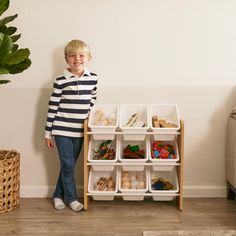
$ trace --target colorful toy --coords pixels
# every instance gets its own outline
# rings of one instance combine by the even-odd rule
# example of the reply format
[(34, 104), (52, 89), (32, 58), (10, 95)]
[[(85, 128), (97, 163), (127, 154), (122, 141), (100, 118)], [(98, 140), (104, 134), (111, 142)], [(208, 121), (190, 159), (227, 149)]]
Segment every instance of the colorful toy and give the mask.
[(113, 142), (111, 140), (107, 140), (103, 142), (100, 145), (98, 150), (93, 150), (94, 154), (94, 155), (93, 159), (96, 160), (111, 160), (115, 158), (115, 150), (107, 146)]
[(155, 190), (171, 190), (175, 187), (173, 185), (170, 181), (163, 179), (165, 178), (155, 178), (151, 180), (152, 185), (152, 189)]
[(154, 141), (152, 145), (151, 155), (153, 159), (176, 159), (175, 146), (171, 144), (167, 144), (163, 143), (160, 141)]

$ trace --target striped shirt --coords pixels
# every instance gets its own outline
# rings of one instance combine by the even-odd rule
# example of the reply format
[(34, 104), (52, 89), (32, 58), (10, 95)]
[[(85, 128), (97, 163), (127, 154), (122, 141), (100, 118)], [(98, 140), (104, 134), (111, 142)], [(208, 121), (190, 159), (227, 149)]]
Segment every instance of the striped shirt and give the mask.
[(93, 106), (96, 99), (97, 87), (97, 75), (90, 72), (86, 69), (81, 77), (79, 77), (73, 74), (66, 69), (63, 75), (56, 78), (53, 87), (53, 91), (48, 104), (49, 107), (45, 131), (45, 137), (50, 138), (55, 135), (65, 136), (70, 137), (83, 137), (83, 122), (88, 116), (91, 107)]

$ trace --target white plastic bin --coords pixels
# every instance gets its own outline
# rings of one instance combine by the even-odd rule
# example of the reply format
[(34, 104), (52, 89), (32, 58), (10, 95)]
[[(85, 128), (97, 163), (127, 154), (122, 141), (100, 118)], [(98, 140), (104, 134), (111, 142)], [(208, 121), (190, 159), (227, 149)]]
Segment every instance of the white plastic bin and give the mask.
[[(138, 133), (147, 131), (149, 127), (149, 109), (148, 105), (144, 104), (121, 104), (120, 107), (119, 125), (120, 129), (124, 132), (124, 139), (129, 140), (144, 140), (145, 136), (145, 134), (138, 134)], [(139, 120), (143, 122), (144, 122), (144, 127), (135, 126), (129, 127), (126, 126), (127, 123), (134, 114), (138, 114)]]
[[(98, 172), (100, 171), (93, 171), (91, 168), (89, 175), (88, 187), (88, 191), (90, 194), (94, 194), (92, 196), (94, 200), (113, 200), (116, 193), (117, 193), (118, 189), (118, 172), (116, 168), (112, 171), (104, 171)], [(104, 177), (109, 178), (107, 177), (112, 176), (114, 181), (115, 181), (115, 190), (113, 191), (96, 191), (95, 188), (95, 184), (98, 180), (100, 177)]]
[[(159, 141), (161, 140), (155, 140), (153, 135), (149, 135), (151, 136), (150, 138), (149, 155), (149, 159), (153, 164), (152, 169), (155, 171), (161, 170), (164, 171), (170, 171), (174, 169), (175, 165), (179, 160), (179, 151), (177, 143), (177, 139), (175, 137), (174, 140), (165, 140)], [(174, 159), (156, 159), (152, 158), (152, 151), (153, 143), (156, 141), (158, 141), (162, 143), (163, 144), (169, 144), (174, 145), (174, 147), (176, 158)]]
[[(149, 177), (148, 180), (149, 186), (149, 190), (151, 193), (155, 193), (157, 195), (152, 196), (154, 201), (170, 201), (174, 199), (176, 195), (179, 191), (179, 187), (177, 174), (176, 167), (174, 167), (172, 171), (154, 171), (150, 170), (148, 173)], [(170, 181), (173, 185), (173, 190), (153, 190), (152, 187), (152, 179), (154, 178), (162, 178), (166, 180), (166, 181)]]
[[(124, 137), (121, 137), (119, 141), (119, 152), (118, 159), (123, 165), (122, 164), (122, 169), (125, 171), (143, 171), (144, 167), (144, 163), (147, 162), (148, 158), (148, 147), (149, 149), (148, 141), (149, 137), (147, 135), (146, 138), (143, 140), (125, 140)], [(141, 159), (127, 159), (123, 158), (123, 151), (127, 145), (131, 145), (131, 146), (135, 145), (139, 145), (140, 149), (141, 149), (145, 151), (145, 158)]]
[[(115, 134), (114, 133), (116, 130), (118, 126), (119, 122), (118, 123), (119, 117), (119, 106), (117, 105), (109, 104), (111, 105), (101, 104), (95, 104), (91, 110), (88, 123), (88, 127), (90, 128), (92, 132), (96, 132), (99, 134), (93, 134), (93, 138), (96, 140), (113, 139), (114, 139)], [(106, 125), (100, 125), (96, 123), (96, 115), (98, 111), (101, 111), (103, 114), (104, 119), (106, 119), (113, 118), (114, 122), (112, 124)], [(108, 134), (102, 134), (104, 133), (110, 133)], [(101, 134), (98, 133), (100, 132)]]
[[(180, 129), (180, 117), (178, 107), (176, 104), (150, 104), (150, 112), (149, 121), (152, 131), (157, 132), (157, 134), (155, 134), (155, 140), (174, 140), (172, 139), (176, 136), (176, 132)], [(153, 116), (158, 116), (158, 118), (174, 124), (178, 127), (175, 128), (157, 128), (153, 126), (153, 124), (152, 120)]]
[[(94, 140), (92, 137), (89, 144), (88, 153), (88, 162), (95, 164), (93, 166), (92, 164), (92, 169), (96, 171), (112, 171), (114, 168), (114, 163), (117, 162), (119, 153), (118, 148), (119, 148), (118, 144), (118, 140), (117, 135), (114, 140), (113, 139), (110, 145), (109, 143), (109, 147), (115, 150), (115, 155), (114, 159), (110, 160), (95, 160), (93, 159), (94, 155), (94, 150), (95, 150), (99, 149), (100, 145), (107, 140)], [(108, 165), (95, 165), (97, 164), (110, 164)]]
[[(118, 171), (118, 174), (119, 190), (122, 194), (123, 192), (123, 197), (122, 195), (123, 200), (132, 201), (142, 201), (144, 198), (144, 193), (148, 191), (148, 171), (146, 167), (143, 171), (125, 171), (128, 175), (128, 177), (131, 183), (131, 187), (130, 189), (123, 188), (122, 185), (122, 173), (125, 173), (122, 171)], [(133, 177), (139, 175), (140, 173), (143, 175), (144, 179), (143, 178), (144, 184), (144, 188), (138, 189), (132, 188), (133, 187), (132, 185), (138, 186), (135, 183), (131, 182)], [(137, 181), (137, 178), (136, 179)]]

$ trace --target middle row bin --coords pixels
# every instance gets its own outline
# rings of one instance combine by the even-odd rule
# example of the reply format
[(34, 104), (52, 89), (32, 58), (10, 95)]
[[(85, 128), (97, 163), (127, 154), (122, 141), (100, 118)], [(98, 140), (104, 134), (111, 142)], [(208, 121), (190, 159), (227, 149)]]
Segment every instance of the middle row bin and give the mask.
[[(122, 163), (122, 169), (125, 171), (141, 171), (144, 169), (145, 163), (152, 163), (153, 170), (172, 170), (175, 163), (179, 161), (179, 152), (177, 143), (177, 139), (166, 141), (159, 141), (154, 139), (154, 136), (146, 136), (144, 140), (125, 140), (123, 136), (116, 135), (114, 140), (94, 140), (92, 137), (89, 144), (88, 156), (88, 160), (92, 165), (93, 170), (98, 171), (112, 171), (116, 163)], [(95, 165), (98, 163), (100, 165)]]
[(102, 164), (108, 163), (112, 165), (92, 165), (93, 170), (98, 171), (112, 171), (114, 168), (114, 164), (117, 162), (119, 153), (119, 145), (118, 138), (117, 136), (112, 140), (95, 140), (92, 137), (89, 143), (88, 154), (88, 162), (95, 164), (98, 163)]
[(143, 171), (123, 171), (121, 168), (117, 167), (112, 171), (95, 171), (91, 168), (89, 175), (88, 188), (88, 192), (92, 195), (94, 200), (113, 200), (117, 193), (122, 193), (123, 200), (130, 201), (141, 201), (144, 199), (145, 193), (149, 192), (155, 194), (152, 196), (154, 200), (169, 201), (173, 200), (179, 189), (176, 167), (170, 171), (153, 171), (151, 168), (145, 167)]
[(119, 152), (118, 159), (122, 164), (123, 162), (122, 169), (125, 171), (143, 171), (144, 169), (144, 163), (148, 161), (148, 155), (149, 157), (148, 150), (148, 146), (149, 148), (148, 141), (148, 137), (147, 137), (143, 140), (125, 140), (124, 137), (121, 137), (118, 143), (119, 143)]

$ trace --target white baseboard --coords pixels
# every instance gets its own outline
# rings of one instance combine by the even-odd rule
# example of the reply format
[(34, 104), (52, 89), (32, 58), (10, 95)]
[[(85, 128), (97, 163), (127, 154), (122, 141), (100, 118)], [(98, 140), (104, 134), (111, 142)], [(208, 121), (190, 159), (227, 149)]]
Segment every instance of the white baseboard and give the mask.
[[(222, 186), (202, 185), (185, 185), (184, 188), (184, 194), (183, 192), (184, 197), (226, 197), (226, 186)], [(51, 185), (27, 185), (25, 186), (21, 186), (20, 195), (23, 198), (46, 198), (51, 197), (55, 188), (55, 186)], [(76, 187), (78, 188), (77, 189), (79, 196), (83, 196), (83, 186), (81, 185)]]
[[(27, 185), (25, 186), (21, 186), (20, 190), (20, 194), (21, 198), (51, 198), (55, 189), (55, 186), (53, 185)], [(82, 190), (83, 192), (83, 186), (77, 186), (77, 191), (79, 196), (83, 196)]]
[(184, 197), (226, 197), (226, 186), (222, 186), (204, 185), (184, 185), (183, 190), (184, 188), (183, 193)]

